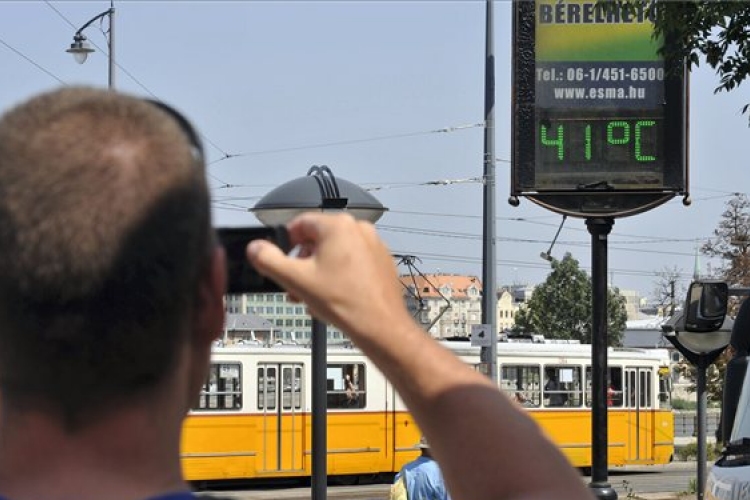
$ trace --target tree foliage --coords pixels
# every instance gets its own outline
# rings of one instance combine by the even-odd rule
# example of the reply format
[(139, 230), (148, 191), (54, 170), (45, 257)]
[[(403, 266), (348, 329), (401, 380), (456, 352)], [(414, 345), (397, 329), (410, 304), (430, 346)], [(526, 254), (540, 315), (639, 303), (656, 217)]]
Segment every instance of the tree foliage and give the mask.
[(713, 237), (701, 247), (701, 252), (709, 256), (721, 258), (723, 264), (719, 271), (722, 278), (732, 286), (750, 286), (750, 201), (743, 193), (737, 193), (726, 203), (726, 207), (716, 228), (713, 233)]
[[(675, 40), (677, 43), (665, 45), (664, 56), (671, 61), (686, 61), (688, 68), (698, 67), (703, 59), (715, 71), (720, 81), (714, 92), (735, 90), (750, 74), (750, 3), (742, 1), (677, 1), (623, 0), (623, 3), (628, 4), (634, 8), (648, 8), (655, 9), (655, 36)], [(743, 113), (747, 111), (749, 103), (742, 108)]]
[[(553, 259), (551, 272), (543, 283), (536, 287), (532, 296), (525, 306), (518, 311), (515, 322), (517, 329), (542, 334), (549, 338), (576, 339), (584, 343), (591, 343), (592, 293), (591, 280), (587, 273), (580, 269), (578, 261), (568, 253), (560, 260)], [(620, 345), (627, 317), (625, 306), (625, 300), (616, 289), (609, 289), (607, 301), (608, 323), (607, 327), (608, 337), (608, 345)]]
[[(707, 401), (721, 403), (722, 401), (726, 369), (727, 363), (731, 356), (726, 349), (717, 359), (715, 362), (708, 366), (706, 373), (706, 391)], [(684, 359), (674, 366), (678, 372), (690, 382), (687, 388), (687, 392), (696, 392), (697, 388), (697, 375), (696, 368)]]

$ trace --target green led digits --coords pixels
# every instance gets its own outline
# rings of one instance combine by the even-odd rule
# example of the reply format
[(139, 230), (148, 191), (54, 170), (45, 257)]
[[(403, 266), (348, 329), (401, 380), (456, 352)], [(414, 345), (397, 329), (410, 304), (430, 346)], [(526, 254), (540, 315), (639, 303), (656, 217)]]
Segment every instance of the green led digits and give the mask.
[(539, 140), (541, 144), (539, 154), (549, 162), (564, 162), (569, 165), (593, 165), (630, 162), (634, 164), (659, 162), (656, 154), (660, 149), (661, 138), (659, 122), (652, 119), (602, 119), (592, 118), (586, 119), (545, 121), (539, 124)]
[[(620, 145), (629, 143), (630, 139), (630, 127), (628, 123), (624, 121), (612, 121), (607, 124), (607, 143), (615, 145)], [(620, 129), (621, 137), (616, 137), (615, 129)]]
[(654, 127), (657, 123), (653, 120), (643, 120), (636, 122), (635, 128), (635, 157), (637, 161), (644, 162), (648, 162), (655, 161), (656, 157), (652, 155), (646, 155), (642, 154), (642, 129)]
[(547, 135), (547, 128), (545, 125), (541, 125), (541, 141), (543, 145), (548, 146), (557, 146), (557, 156), (559, 160), (564, 160), (564, 137), (563, 126), (560, 124), (557, 128), (557, 137), (554, 139), (549, 139)]

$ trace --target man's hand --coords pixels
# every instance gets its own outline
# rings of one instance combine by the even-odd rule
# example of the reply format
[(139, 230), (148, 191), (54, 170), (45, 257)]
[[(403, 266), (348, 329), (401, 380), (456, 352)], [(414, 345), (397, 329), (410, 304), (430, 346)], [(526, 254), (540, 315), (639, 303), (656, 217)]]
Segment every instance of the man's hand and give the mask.
[(334, 324), (350, 335), (355, 342), (360, 338), (387, 332), (382, 326), (384, 318), (411, 320), (405, 308), (395, 266), (390, 252), (377, 235), (373, 225), (367, 222), (359, 222), (347, 214), (325, 214), (307, 213), (296, 218), (288, 224), (291, 245), (300, 247), (298, 257), (290, 257), (268, 242), (259, 239), (251, 242), (246, 252), (253, 266), (262, 274), (270, 277), (285, 289), (294, 300), (301, 300), (307, 304), (312, 315), (318, 319)]

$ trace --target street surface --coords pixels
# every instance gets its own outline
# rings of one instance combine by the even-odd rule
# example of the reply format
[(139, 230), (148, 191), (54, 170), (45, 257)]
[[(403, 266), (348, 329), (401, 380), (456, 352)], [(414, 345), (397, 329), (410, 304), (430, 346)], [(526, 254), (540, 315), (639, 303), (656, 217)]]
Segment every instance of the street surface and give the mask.
[[(641, 494), (650, 495), (657, 493), (672, 494), (652, 497), (662, 499), (677, 498), (677, 494), (688, 490), (691, 480), (696, 477), (696, 462), (676, 462), (662, 466), (631, 466), (612, 469), (609, 473), (609, 481), (621, 499)], [(310, 487), (286, 484), (274, 486), (218, 486), (204, 492), (240, 500), (301, 500), (310, 498)], [(349, 486), (336, 486), (332, 485), (328, 487), (328, 498), (374, 500), (383, 500), (387, 498), (389, 484), (374, 483)], [(590, 482), (589, 476), (582, 476), (583, 481)]]

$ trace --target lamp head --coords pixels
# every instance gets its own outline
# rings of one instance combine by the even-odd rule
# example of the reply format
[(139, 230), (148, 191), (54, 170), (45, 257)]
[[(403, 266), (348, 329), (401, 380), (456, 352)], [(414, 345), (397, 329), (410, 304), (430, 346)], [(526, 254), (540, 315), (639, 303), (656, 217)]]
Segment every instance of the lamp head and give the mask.
[(328, 166), (313, 166), (306, 176), (292, 180), (276, 188), (262, 198), (251, 210), (264, 225), (284, 225), (300, 213), (314, 211), (346, 211), (356, 219), (376, 222), (387, 209), (369, 193), (349, 181), (334, 177)]
[(75, 59), (79, 64), (83, 64), (87, 59), (89, 53), (94, 52), (94, 50), (87, 41), (86, 36), (80, 33), (76, 33), (74, 36), (74, 41), (71, 45), (65, 52), (72, 53)]

